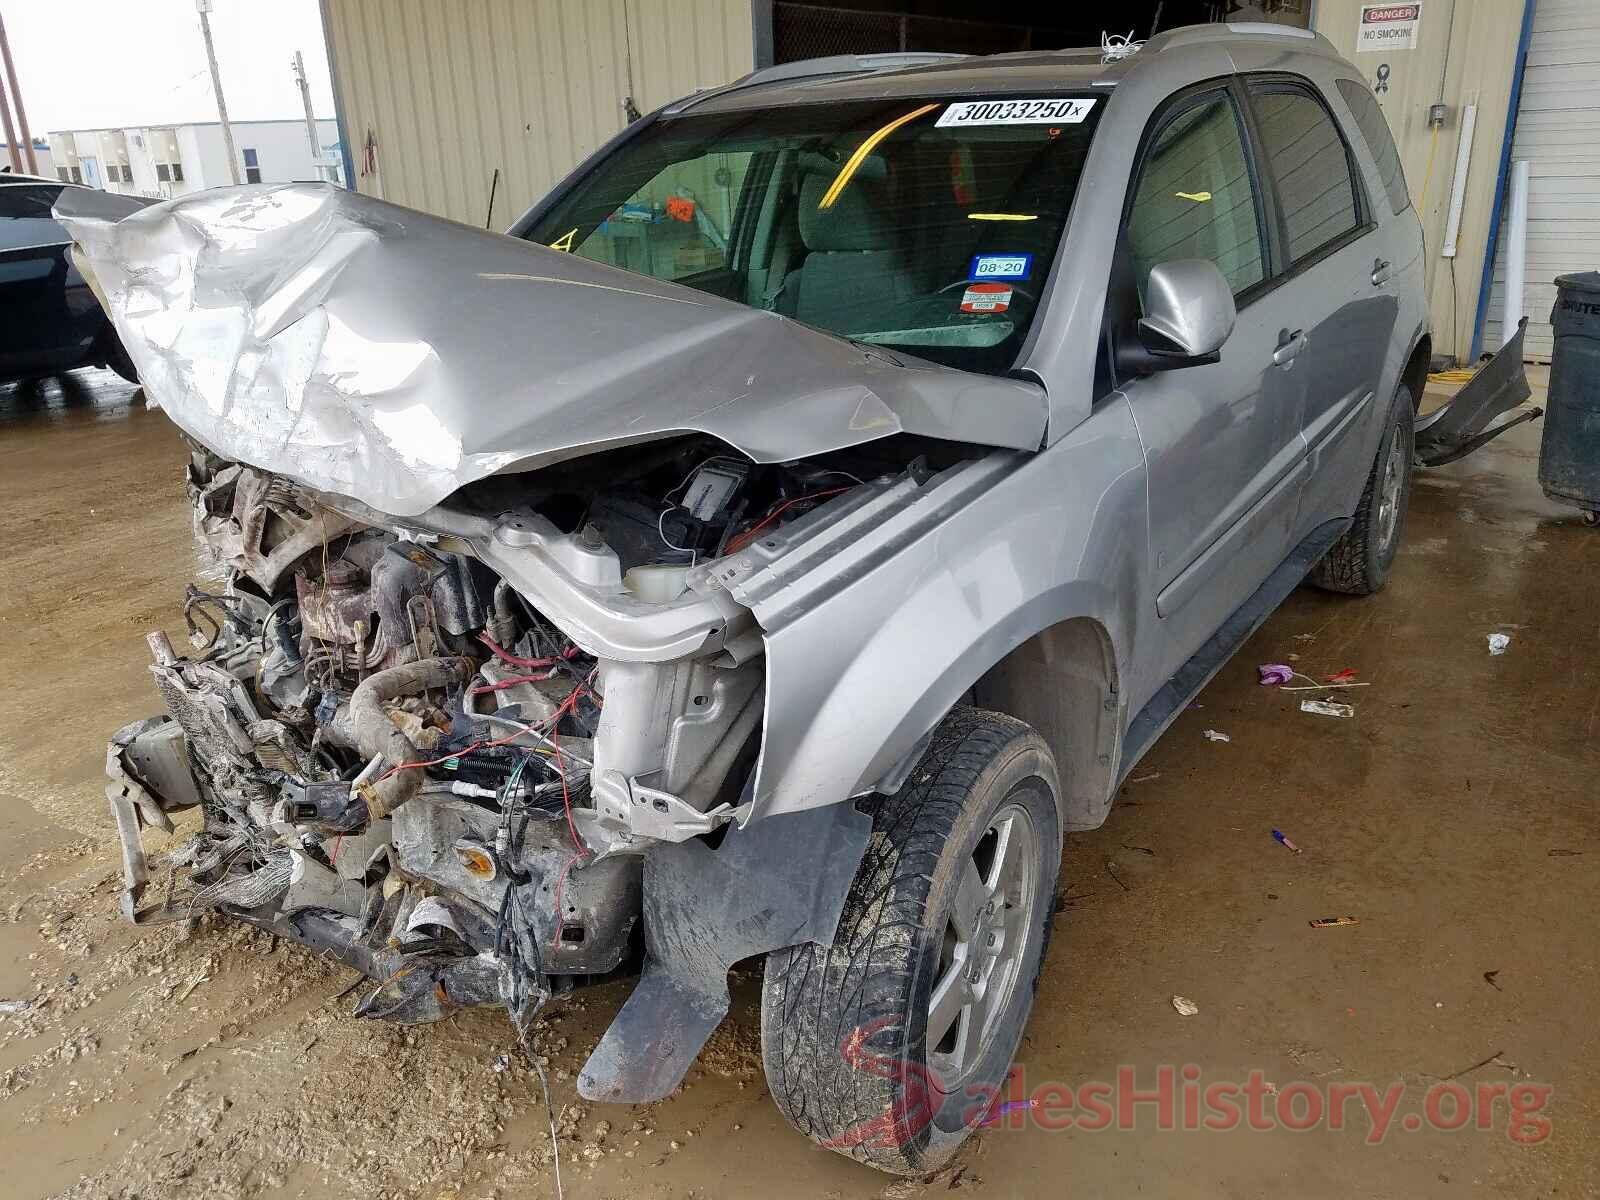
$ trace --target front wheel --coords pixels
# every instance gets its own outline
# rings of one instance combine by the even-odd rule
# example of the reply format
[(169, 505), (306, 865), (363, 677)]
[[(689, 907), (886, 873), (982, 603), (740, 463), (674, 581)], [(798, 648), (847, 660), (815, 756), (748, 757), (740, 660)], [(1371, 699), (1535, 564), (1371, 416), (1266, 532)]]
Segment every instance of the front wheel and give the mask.
[(997, 713), (958, 708), (940, 725), (922, 761), (899, 793), (870, 800), (874, 830), (830, 947), (806, 943), (767, 955), (762, 1004), (763, 1061), (771, 1093), (789, 1123), (825, 1147), (895, 1174), (926, 1174), (944, 1163), (988, 1113), (1001, 1090), (1032, 1005), (1049, 932), (1061, 854), (1057, 772), (1048, 747), (1027, 725)]
[(1400, 545), (1411, 492), (1415, 405), (1409, 388), (1403, 383), (1395, 393), (1378, 451), (1351, 528), (1346, 531), (1311, 572), (1311, 581), (1324, 589), (1355, 595), (1372, 595), (1384, 586)]

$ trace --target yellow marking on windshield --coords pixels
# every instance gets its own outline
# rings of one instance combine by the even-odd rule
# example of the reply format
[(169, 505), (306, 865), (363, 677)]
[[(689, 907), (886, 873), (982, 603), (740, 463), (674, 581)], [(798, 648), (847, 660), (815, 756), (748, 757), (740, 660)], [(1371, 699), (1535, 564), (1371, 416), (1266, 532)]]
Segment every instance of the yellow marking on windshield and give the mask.
[(824, 210), (831, 207), (873, 149), (888, 136), (903, 125), (939, 107), (939, 103), (931, 103), (917, 108), (888, 123), (866, 138), (848, 160), (818, 204), (818, 210)]
[(1203, 203), (1211, 201), (1213, 197), (1212, 193), (1208, 191), (1191, 192), (1179, 191), (1175, 193), (1176, 197), (1196, 202)]
[(574, 249), (573, 242), (578, 231), (575, 227), (549, 244), (550, 248), (560, 251), (571, 253)]
[(1019, 222), (1032, 221), (1038, 219), (1037, 214), (1029, 214), (994, 212), (977, 212), (967, 214), (967, 219), (981, 221), (1010, 221)]

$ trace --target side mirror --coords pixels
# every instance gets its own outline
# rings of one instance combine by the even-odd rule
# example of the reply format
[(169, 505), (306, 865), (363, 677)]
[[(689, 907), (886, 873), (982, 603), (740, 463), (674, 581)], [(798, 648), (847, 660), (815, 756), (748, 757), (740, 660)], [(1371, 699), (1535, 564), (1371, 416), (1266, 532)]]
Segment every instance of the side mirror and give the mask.
[(1185, 259), (1164, 262), (1151, 269), (1145, 294), (1146, 315), (1137, 322), (1137, 337), (1119, 348), (1119, 364), (1131, 373), (1142, 374), (1219, 362), (1221, 348), (1233, 331), (1238, 316), (1230, 285), (1215, 264), (1205, 259)]

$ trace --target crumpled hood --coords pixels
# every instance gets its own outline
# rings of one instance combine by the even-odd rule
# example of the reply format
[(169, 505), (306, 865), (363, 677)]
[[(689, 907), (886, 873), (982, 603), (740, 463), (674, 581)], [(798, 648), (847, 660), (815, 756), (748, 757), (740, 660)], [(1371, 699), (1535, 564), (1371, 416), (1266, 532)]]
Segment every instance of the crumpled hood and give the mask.
[(693, 431), (718, 437), (757, 461), (788, 461), (901, 432), (1017, 449), (1036, 449), (1044, 435), (1047, 407), (1042, 389), (1030, 384), (963, 373), (868, 350), (786, 318), (512, 238), (438, 219), (324, 183), (221, 188), (127, 212), (98, 192), (64, 191), (56, 209), (136, 365), (149, 400), (209, 449), (397, 516), (419, 515), (466, 483), (509, 468), (525, 469), (611, 446)]

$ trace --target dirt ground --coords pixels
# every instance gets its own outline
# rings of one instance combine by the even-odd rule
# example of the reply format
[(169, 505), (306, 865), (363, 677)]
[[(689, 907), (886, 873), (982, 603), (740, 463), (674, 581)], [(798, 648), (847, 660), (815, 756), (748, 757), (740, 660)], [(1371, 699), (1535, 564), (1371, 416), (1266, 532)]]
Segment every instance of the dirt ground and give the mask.
[[(758, 975), (735, 976), (735, 1011), (677, 1095), (631, 1110), (579, 1104), (575, 1072), (627, 992), (621, 984), (545, 1012), (535, 1043), (550, 1064), (566, 1197), (838, 1197), (974, 1192), (988, 1196), (1579, 1196), (1600, 1194), (1600, 996), (1594, 918), (1600, 891), (1600, 605), (1600, 536), (1538, 492), (1536, 424), (1465, 461), (1418, 477), (1404, 552), (1386, 593), (1364, 602), (1299, 590), (1149, 754), (1101, 830), (1068, 838), (1060, 915), (1020, 1063), (1028, 1083), (1114, 1081), (1122, 1065), (1147, 1089), (1162, 1064), (1199, 1066), (1203, 1083), (1261, 1072), (1279, 1094), (1292, 1083), (1405, 1085), (1401, 1113), (1422, 1113), (1424, 1090), (1439, 1082), (1549, 1085), (1549, 1138), (1528, 1146), (1509, 1139), (1503, 1101), (1489, 1130), (1393, 1127), (1379, 1146), (1354, 1108), (1344, 1130), (1164, 1132), (1147, 1104), (1130, 1129), (1050, 1131), (1019, 1108), (932, 1183), (893, 1182), (794, 1135), (767, 1099), (758, 1057)], [(158, 709), (142, 635), (161, 626), (182, 646), (179, 594), (200, 569), (179, 477), (185, 453), (171, 424), (106, 373), (81, 372), (62, 382), (0, 389), (0, 1001), (0, 1082), (0, 1197), (514, 1197), (556, 1194), (540, 1088), (503, 1017), (486, 1010), (410, 1031), (348, 1018), (350, 973), (266, 936), (215, 921), (134, 931), (114, 916), (120, 868), (101, 782), (107, 734)], [(1289, 660), (1309, 675), (1357, 669), (1351, 720), (1304, 714), (1293, 696), (1256, 685), (1257, 663)], [(1311, 929), (1309, 918), (1358, 916), (1356, 927)], [(1486, 638), (1509, 633), (1509, 650), (1491, 657)], [(1270, 837), (1276, 827), (1304, 850), (1295, 856)], [(1180, 994), (1199, 1006), (1186, 1018), (1171, 1003)]]

